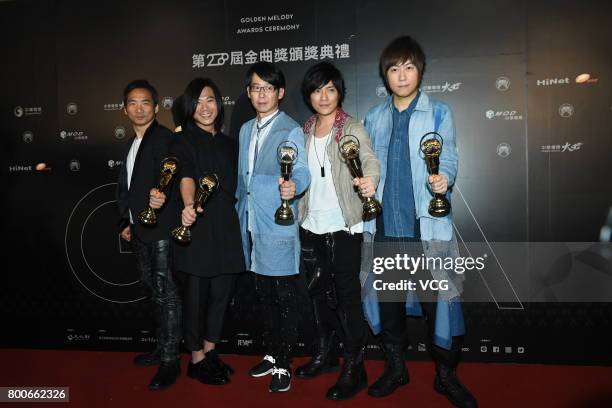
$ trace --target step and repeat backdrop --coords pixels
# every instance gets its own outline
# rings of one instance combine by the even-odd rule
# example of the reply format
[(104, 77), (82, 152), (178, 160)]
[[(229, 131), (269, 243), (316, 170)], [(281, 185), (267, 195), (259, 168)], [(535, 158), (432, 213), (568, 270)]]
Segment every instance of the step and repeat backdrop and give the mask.
[[(485, 300), (464, 303), (468, 333), (464, 349), (465, 360), (483, 361), (610, 364), (612, 308), (604, 295), (593, 299), (554, 296), (558, 287), (594, 277), (609, 285), (612, 273), (610, 252), (601, 251), (596, 260), (566, 249), (571, 242), (594, 243), (606, 235), (604, 226), (612, 201), (612, 89), (610, 78), (612, 71), (612, 5), (606, 1), (538, 1), (514, 0), (420, 1), (368, 0), (295, 2), (279, 1), (240, 2), (227, 0), (122, 2), (112, 0), (94, 4), (75, 1), (18, 1), (0, 1), (0, 40), (2, 47), (0, 116), (3, 198), (0, 202), (5, 266), (0, 286), (1, 346), (109, 350), (145, 350), (154, 342), (151, 310), (138, 280), (131, 246), (119, 239), (114, 188), (122, 163), (121, 152), (132, 131), (123, 111), (122, 89), (132, 79), (147, 78), (160, 92), (159, 122), (173, 129), (172, 106), (188, 82), (195, 77), (210, 77), (220, 86), (226, 111), (225, 132), (235, 138), (242, 123), (255, 116), (245, 95), (245, 72), (254, 61), (274, 61), (285, 73), (288, 85), (281, 107), (302, 124), (310, 115), (298, 89), (306, 69), (319, 61), (332, 61), (344, 74), (348, 90), (343, 108), (358, 119), (388, 95), (377, 70), (381, 49), (395, 36), (410, 34), (425, 48), (428, 63), (422, 90), (452, 106), (456, 122), (460, 163), (453, 201), (456, 231), (461, 243), (477, 242), (486, 244), (500, 269), (495, 274), (468, 276), (468, 284), (487, 289)], [(251, 275), (245, 273), (239, 281), (227, 315), (222, 350), (229, 353), (259, 354), (261, 331)], [(523, 295), (515, 281), (516, 271), (503, 267), (508, 259), (492, 249), (500, 242), (545, 243), (559, 254), (554, 265), (538, 266), (537, 259), (524, 260), (538, 275), (535, 297)], [(305, 291), (301, 288), (300, 353), (307, 353), (312, 339), (312, 320)], [(417, 360), (428, 357), (421, 320), (414, 320), (409, 355)], [(376, 343), (372, 340), (370, 357), (380, 356)]]

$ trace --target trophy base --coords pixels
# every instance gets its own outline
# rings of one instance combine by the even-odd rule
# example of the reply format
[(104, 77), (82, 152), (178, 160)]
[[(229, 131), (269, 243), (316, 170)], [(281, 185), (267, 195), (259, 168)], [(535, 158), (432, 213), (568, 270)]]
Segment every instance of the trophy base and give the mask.
[(447, 199), (442, 197), (438, 197), (431, 200), (429, 204), (428, 211), (430, 215), (437, 218), (447, 216), (450, 212), (451, 206)]
[(286, 226), (294, 224), (294, 219), (293, 214), (290, 208), (289, 207), (289, 211), (287, 211), (282, 207), (281, 207), (276, 211), (275, 216), (275, 223), (279, 225)]
[(189, 244), (191, 241), (191, 233), (189, 227), (185, 226), (181, 226), (176, 228), (172, 231), (172, 236), (174, 240), (181, 244)]
[(375, 200), (367, 200), (363, 205), (363, 214), (362, 219), (365, 221), (370, 221), (374, 219), (379, 216), (382, 211), (382, 208), (379, 203)]
[(369, 221), (374, 219), (382, 212), (382, 208), (379, 202), (373, 198), (369, 198), (364, 201), (363, 207), (363, 213), (362, 217), (363, 221)]
[(141, 212), (138, 217), (140, 222), (145, 225), (147, 226), (151, 226), (155, 225), (157, 221), (155, 211), (151, 208), (149, 207)]

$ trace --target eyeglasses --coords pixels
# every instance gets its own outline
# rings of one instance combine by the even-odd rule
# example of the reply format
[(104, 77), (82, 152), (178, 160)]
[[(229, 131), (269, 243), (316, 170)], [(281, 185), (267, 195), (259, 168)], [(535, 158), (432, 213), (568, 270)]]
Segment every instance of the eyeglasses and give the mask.
[(250, 92), (254, 93), (258, 93), (262, 92), (266, 94), (272, 93), (275, 89), (275, 87), (271, 85), (262, 85), (264, 86), (256, 85), (250, 85), (249, 88)]

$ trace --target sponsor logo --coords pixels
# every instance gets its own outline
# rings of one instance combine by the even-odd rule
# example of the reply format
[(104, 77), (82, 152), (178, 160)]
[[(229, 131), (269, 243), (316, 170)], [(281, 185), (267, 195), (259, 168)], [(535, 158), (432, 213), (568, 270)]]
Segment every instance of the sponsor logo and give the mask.
[(251, 347), (253, 343), (253, 340), (251, 339), (238, 339), (237, 342), (237, 346), (240, 347)]
[(109, 168), (113, 168), (122, 166), (123, 165), (123, 161), (116, 160), (110, 159), (107, 163)]
[(91, 337), (89, 334), (69, 334), (66, 336), (66, 340), (70, 342), (76, 342), (89, 341)]
[(235, 105), (236, 102), (228, 96), (222, 96), (221, 99), (224, 106), (231, 106)]
[(445, 84), (437, 85), (427, 85), (423, 86), (423, 90), (426, 92), (431, 93), (438, 93), (453, 92), (459, 90), (460, 87), (462, 83), (461, 82), (457, 82), (452, 84), (448, 82), (443, 83)]
[(512, 352), (512, 347), (508, 346), (506, 346), (504, 350), (506, 354), (511, 354)]
[(559, 115), (563, 118), (568, 118), (574, 115), (574, 109), (573, 105), (565, 103), (567, 104), (561, 104), (558, 110)]
[(418, 343), (417, 347), (417, 351), (419, 352), (423, 352), (427, 351), (426, 344), (424, 343)]
[(88, 136), (83, 132), (85, 131), (75, 130), (61, 130), (59, 134), (61, 140), (66, 140), (71, 139), (77, 141), (84, 141), (88, 139)]
[(14, 117), (15, 116), (19, 118), (23, 116), (41, 115), (42, 113), (42, 107), (29, 107), (15, 106), (13, 110)]
[(114, 130), (114, 134), (115, 138), (120, 139), (118, 140), (124, 139), (127, 133), (127, 132), (124, 126), (118, 125)]
[(510, 87), (511, 82), (509, 78), (503, 76), (496, 78), (495, 85), (497, 90), (502, 92), (507, 91)]
[(72, 102), (68, 103), (66, 108), (67, 114), (72, 115), (76, 115), (78, 112), (78, 106), (76, 103)]
[(10, 173), (11, 172), (28, 172), (33, 171), (33, 166), (29, 165), (11, 165), (8, 168)]
[(23, 133), (22, 138), (25, 143), (30, 143), (33, 141), (34, 135), (32, 131), (31, 131), (28, 130)]
[(524, 354), (525, 352), (525, 348), (523, 346), (519, 346), (518, 348), (517, 346), (517, 353), (520, 354)]
[(104, 104), (104, 111), (116, 111), (121, 110), (125, 107), (124, 106), (123, 102), (119, 103), (116, 103)]
[(488, 351), (488, 347), (483, 345), (483, 346), (480, 347), (481, 354), (482, 353), (486, 353)]
[(576, 75), (575, 82), (578, 84), (598, 83), (598, 78), (594, 78), (588, 73), (584, 73), (577, 76)]
[(17, 165), (9, 165), (8, 168), (9, 172), (30, 172), (35, 171), (39, 172), (46, 171), (50, 171), (51, 169), (52, 168), (48, 167), (46, 163), (42, 162), (33, 166), (31, 165), (15, 164)]
[(78, 330), (72, 329), (66, 329), (66, 340), (69, 342), (79, 342), (88, 341), (91, 339), (91, 335), (87, 333), (80, 333), (76, 331)]
[(499, 157), (505, 158), (508, 157), (511, 153), (511, 146), (507, 143), (503, 142), (498, 145), (496, 150)]
[(571, 144), (567, 142), (563, 144), (553, 145), (541, 145), (541, 153), (570, 153), (575, 152), (581, 149), (583, 142), (579, 142)]
[(376, 93), (377, 97), (382, 98), (384, 98), (388, 96), (388, 92), (385, 86), (378, 86), (376, 89)]
[(495, 353), (499, 353), (500, 351), (500, 347), (498, 346), (493, 346), (492, 348), (492, 352)]
[(561, 85), (565, 85), (570, 84), (570, 81), (568, 77), (564, 77), (566, 78), (553, 78), (537, 79), (536, 82), (536, 86), (546, 86)]
[(522, 120), (523, 118), (522, 114), (516, 110), (508, 110), (498, 111), (490, 109), (484, 112), (487, 119), (492, 120), (496, 119), (511, 120)]
[(132, 341), (133, 339), (133, 337), (129, 336), (98, 336), (98, 340), (105, 341)]
[(162, 106), (164, 109), (169, 110), (172, 108), (174, 100), (172, 97), (163, 97), (161, 101)]
[(76, 172), (80, 171), (81, 166), (79, 161), (75, 159), (74, 159), (69, 162), (69, 167), (70, 171)]

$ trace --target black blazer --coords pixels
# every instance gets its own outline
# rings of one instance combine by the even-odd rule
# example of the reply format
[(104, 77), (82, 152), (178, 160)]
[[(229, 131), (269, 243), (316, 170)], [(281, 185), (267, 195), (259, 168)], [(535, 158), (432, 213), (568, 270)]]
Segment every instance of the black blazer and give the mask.
[(180, 224), (179, 190), (180, 176), (180, 162), (178, 172), (174, 175), (171, 183), (164, 191), (167, 197), (165, 205), (161, 209), (156, 210), (157, 218), (157, 224), (149, 228), (138, 221), (138, 214), (148, 206), (150, 189), (156, 187), (160, 178), (160, 168), (162, 160), (170, 155), (171, 146), (174, 142), (175, 136), (170, 130), (154, 121), (146, 131), (136, 156), (129, 190), (127, 186), (127, 157), (135, 136), (130, 139), (126, 145), (123, 154), (123, 165), (120, 171), (116, 194), (120, 217), (120, 229), (129, 225), (129, 210), (131, 210), (133, 220), (132, 231), (141, 241), (148, 243), (161, 240), (170, 239), (170, 231)]

